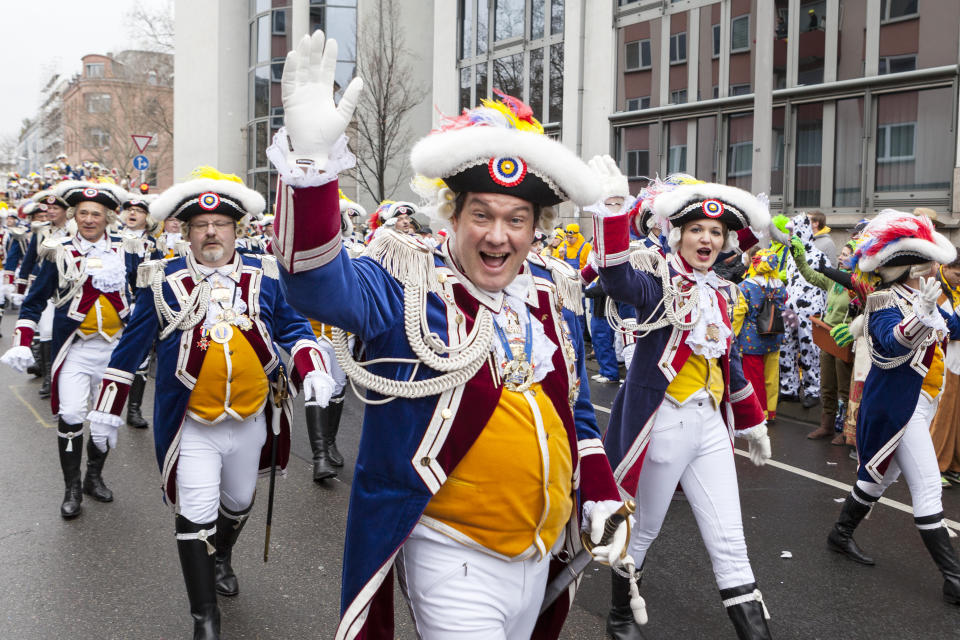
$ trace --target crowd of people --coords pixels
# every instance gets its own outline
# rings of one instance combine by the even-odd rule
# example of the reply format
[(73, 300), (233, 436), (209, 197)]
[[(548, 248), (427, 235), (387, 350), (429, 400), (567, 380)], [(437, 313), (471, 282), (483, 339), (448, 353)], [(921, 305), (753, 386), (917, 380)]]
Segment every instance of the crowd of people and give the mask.
[[(169, 507), (196, 640), (220, 638), (219, 598), (240, 593), (231, 555), (251, 512), (259, 474), (283, 472), (290, 455), (293, 397), (302, 392), (316, 483), (334, 478), (345, 463), (336, 443), (347, 382), (363, 389), (364, 415), (347, 519), (338, 638), (393, 638), (394, 576), (399, 580), (420, 638), (556, 638), (575, 596), (581, 557), (611, 566), (612, 594), (606, 632), (615, 639), (639, 639), (648, 614), (640, 590), (644, 563), (679, 485), (693, 508), (722, 602), (739, 639), (770, 639), (769, 614), (747, 554), (732, 441), (740, 437), (758, 467), (772, 457), (769, 430), (784, 399), (822, 408), (821, 425), (808, 437), (850, 446), (859, 463), (856, 482), (827, 538), (827, 547), (865, 565), (875, 563), (853, 540), (854, 531), (889, 485), (902, 474), (910, 488), (916, 527), (944, 579), (944, 600), (960, 605), (960, 567), (943, 520), (941, 488), (960, 479), (960, 438), (954, 409), (960, 404), (960, 356), (950, 339), (960, 338), (960, 262), (955, 248), (936, 229), (929, 212), (884, 211), (860, 224), (838, 253), (822, 213), (771, 217), (765, 197), (681, 174), (651, 181), (638, 195), (608, 155), (585, 162), (546, 135), (527, 105), (508, 95), (444, 120), (410, 154), (419, 202), (386, 201), (370, 215), (340, 192), (336, 175), (354, 164), (344, 138), (363, 84), (354, 79), (334, 103), (335, 44), (317, 31), (288, 55), (282, 81), (285, 124), (266, 153), (280, 176), (274, 211), (237, 177), (206, 166), (160, 194), (131, 193), (111, 177), (62, 172), (8, 191), (3, 230), (3, 298), (18, 314), (11, 345), (0, 362), (44, 379), (40, 389), (58, 420), (56, 439), (64, 487), (60, 516), (77, 519), (85, 497), (112, 502), (103, 469), (123, 427), (149, 428), (141, 409), (151, 363), (155, 369), (153, 431), (164, 501)], [(598, 427), (587, 381), (586, 342), (592, 345), (599, 384), (621, 383), (604, 435)], [(582, 222), (557, 226), (556, 206), (568, 201), (580, 208)]]

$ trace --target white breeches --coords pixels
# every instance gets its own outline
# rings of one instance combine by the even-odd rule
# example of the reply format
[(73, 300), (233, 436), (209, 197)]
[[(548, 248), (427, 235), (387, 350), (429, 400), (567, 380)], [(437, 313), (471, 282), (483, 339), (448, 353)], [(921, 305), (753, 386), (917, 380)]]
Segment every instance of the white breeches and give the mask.
[(94, 337), (87, 340), (73, 339), (73, 343), (62, 348), (69, 349), (59, 371), (57, 382), (57, 390), (59, 401), (59, 415), (67, 424), (83, 424), (88, 412), (88, 406), (91, 396), (96, 393), (117, 341), (110, 343), (99, 337)]
[(636, 342), (625, 343), (623, 349), (623, 353), (624, 365), (628, 371), (632, 361), (636, 346)]
[(637, 494), (637, 522), (632, 531), (629, 551), (639, 568), (651, 544), (659, 533), (678, 482), (694, 513), (703, 541), (710, 556), (718, 588), (725, 589), (754, 582), (744, 538), (733, 449), (728, 431), (719, 412), (704, 391), (693, 396), (683, 407), (675, 407), (666, 399), (657, 412), (639, 479)]
[(52, 302), (48, 301), (46, 306), (39, 319), (38, 326), (38, 337), (39, 341), (43, 342), (52, 341), (52, 331), (55, 312), (55, 307)]
[(938, 463), (929, 430), (939, 402), (939, 397), (933, 403), (921, 395), (914, 412), (906, 425), (902, 438), (898, 444), (881, 483), (876, 483), (858, 480), (856, 485), (868, 495), (879, 498), (883, 493), (902, 473), (907, 482), (911, 496), (914, 516), (916, 518), (942, 513), (942, 489)]
[(215, 425), (204, 425), (186, 416), (181, 430), (180, 449), (176, 472), (178, 511), (181, 516), (195, 523), (206, 524), (217, 519), (220, 504), (235, 513), (245, 511), (252, 503), (255, 492), (261, 450), (266, 440), (267, 430), (265, 414), (240, 421), (229, 419)]
[[(334, 396), (340, 395), (343, 391), (345, 387), (347, 379), (346, 375), (335, 356), (334, 350), (331, 342), (324, 338), (318, 339), (319, 347), (325, 357), (325, 361), (328, 363), (330, 370), (329, 372), (335, 383)], [(349, 348), (352, 350), (355, 341), (355, 337), (351, 335), (348, 339)]]
[(505, 561), (467, 547), (419, 523), (403, 545), (401, 558), (406, 595), (419, 636), (424, 640), (528, 640), (535, 625), (544, 596), (549, 568), (549, 555), (542, 560), (535, 558), (514, 562)]

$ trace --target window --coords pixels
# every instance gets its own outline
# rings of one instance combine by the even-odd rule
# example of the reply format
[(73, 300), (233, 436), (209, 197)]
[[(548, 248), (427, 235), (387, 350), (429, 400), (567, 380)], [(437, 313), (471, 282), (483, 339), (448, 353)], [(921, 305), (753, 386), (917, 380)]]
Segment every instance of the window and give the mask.
[(87, 63), (85, 66), (85, 76), (88, 78), (100, 78), (104, 77), (105, 65), (104, 63)]
[(796, 163), (798, 167), (807, 166), (821, 166), (822, 140), (822, 126), (818, 124), (798, 127), (797, 136)]
[(752, 141), (731, 143), (728, 150), (728, 176), (733, 177), (751, 175), (752, 171)]
[(745, 51), (749, 51), (750, 47), (749, 34), (749, 14), (731, 19), (731, 52), (736, 53)]
[(644, 40), (630, 42), (626, 44), (626, 71), (632, 71), (650, 69), (652, 65), (651, 58), (651, 47), (649, 38)]
[(671, 91), (670, 104), (683, 104), (687, 102), (687, 91), (686, 89)]
[(729, 96), (747, 95), (751, 93), (751, 83), (744, 83), (742, 84), (735, 84), (730, 86)]
[(89, 146), (96, 149), (109, 147), (109, 133), (98, 128), (90, 128), (88, 131)]
[(89, 113), (109, 113), (111, 108), (111, 95), (108, 93), (89, 93), (85, 95), (85, 101), (86, 111)]
[(626, 111), (633, 111), (650, 108), (650, 99), (649, 95), (644, 97), (626, 99)]
[(677, 64), (686, 62), (687, 57), (686, 44), (686, 32), (670, 35), (670, 64)]
[(717, 24), (712, 26), (713, 41), (712, 52), (712, 57), (715, 58), (719, 57), (720, 53), (720, 26), (721, 25)]
[(275, 10), (272, 14), (272, 31), (273, 35), (286, 35), (287, 14), (286, 10)]
[(649, 174), (649, 150), (629, 150), (627, 153), (627, 170), (628, 178), (635, 179), (645, 177)]
[(283, 106), (274, 106), (270, 108), (270, 114), (271, 118), (270, 121), (272, 129), (280, 129), (283, 125), (283, 118), (284, 110)]
[(877, 163), (904, 162), (914, 161), (915, 154), (916, 122), (908, 123), (884, 124), (878, 125), (876, 142), (877, 148)]
[(918, 14), (918, 0), (881, 0), (881, 21), (886, 21), (916, 15)]
[[(500, 41), (524, 37), (524, 22), (525, 0), (495, 0), (494, 19), (494, 32), (496, 41)], [(481, 3), (481, 10), (486, 3)]]
[(562, 118), (563, 94), (563, 79), (564, 59), (563, 44), (559, 43), (550, 45), (549, 54), (549, 82), (548, 105), (548, 122), (561, 122)]
[(916, 69), (916, 54), (911, 54), (907, 55), (880, 57), (879, 61), (878, 74), (883, 75), (891, 73), (897, 73), (901, 72), (912, 71)]
[(668, 174), (686, 172), (687, 145), (681, 145), (671, 146), (668, 151)]
[(154, 70), (149, 70), (147, 77), (147, 83), (150, 85), (158, 85), (158, 73)]
[(283, 71), (285, 61), (285, 57), (274, 57), (271, 62), (271, 82), (281, 82)]

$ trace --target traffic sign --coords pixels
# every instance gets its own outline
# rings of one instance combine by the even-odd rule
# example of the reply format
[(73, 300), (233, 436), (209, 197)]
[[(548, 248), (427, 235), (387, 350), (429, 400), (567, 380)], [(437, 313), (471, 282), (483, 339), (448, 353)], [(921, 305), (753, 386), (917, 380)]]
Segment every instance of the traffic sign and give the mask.
[(133, 160), (133, 166), (136, 170), (143, 171), (149, 168), (149, 161), (146, 156), (141, 154), (134, 157)]
[(138, 152), (142, 154), (147, 145), (153, 140), (153, 135), (133, 134), (131, 136), (138, 150)]

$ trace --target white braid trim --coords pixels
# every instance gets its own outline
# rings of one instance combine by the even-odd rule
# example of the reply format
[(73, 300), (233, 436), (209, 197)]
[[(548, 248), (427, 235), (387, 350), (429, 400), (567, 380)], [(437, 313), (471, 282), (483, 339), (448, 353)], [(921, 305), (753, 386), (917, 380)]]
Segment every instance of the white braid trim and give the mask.
[(206, 543), (208, 555), (212, 555), (216, 550), (214, 546), (210, 541), (210, 537), (217, 533), (217, 529), (215, 525), (208, 529), (201, 529), (200, 531), (193, 533), (176, 533), (176, 539), (179, 541), (198, 540)]
[(760, 602), (764, 613), (764, 618), (768, 620), (770, 619), (770, 615), (764, 602), (762, 596), (762, 594), (759, 589), (755, 589), (752, 593), (750, 593), (723, 600), (723, 606), (727, 608), (753, 601), (757, 601)]

